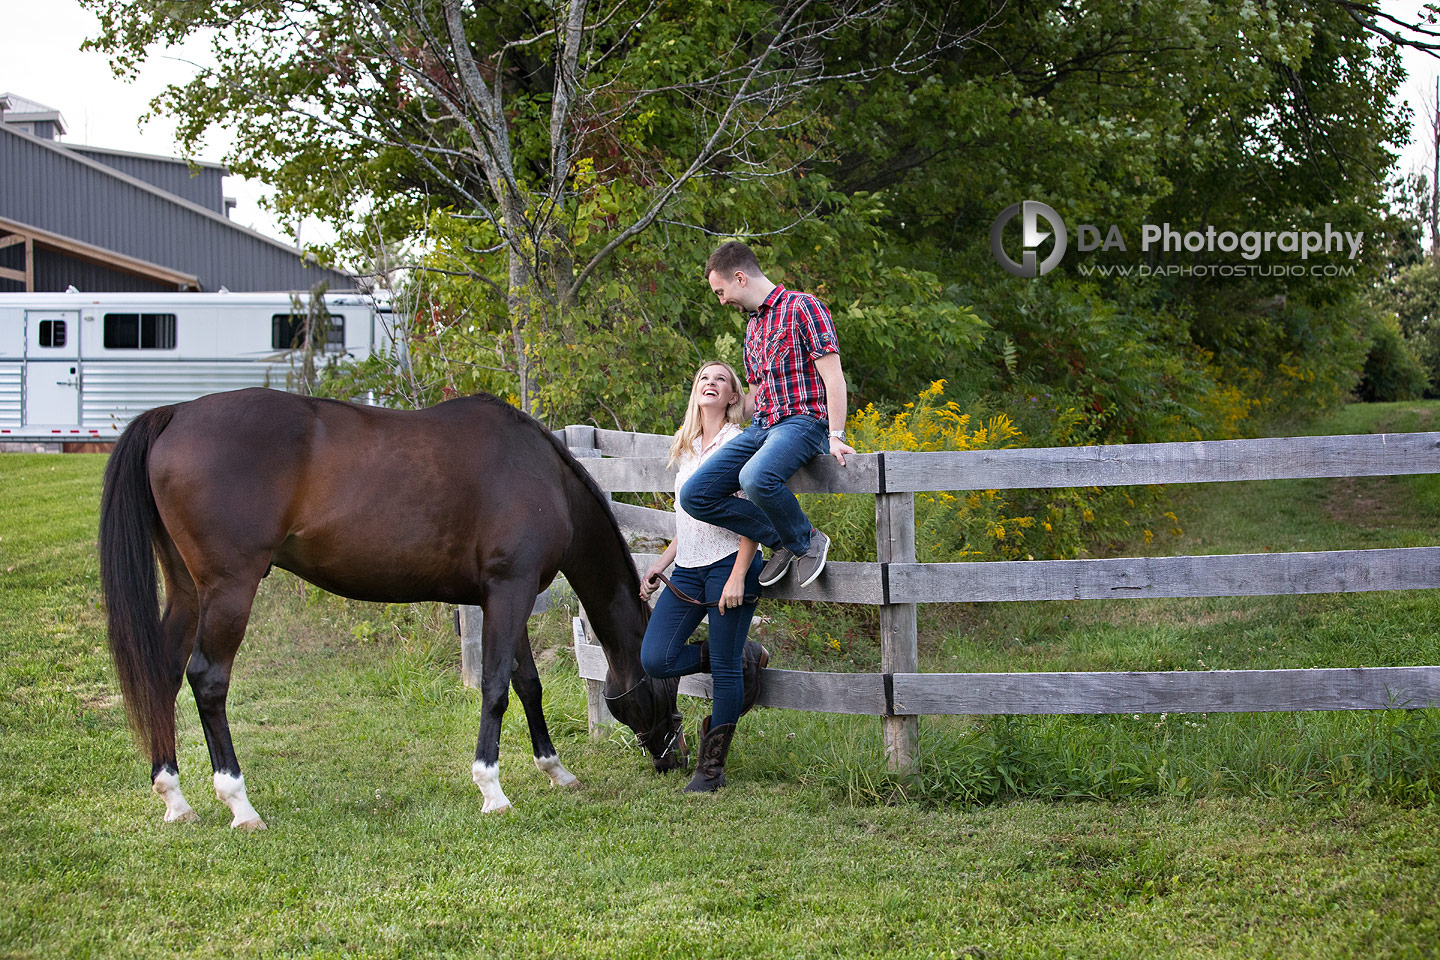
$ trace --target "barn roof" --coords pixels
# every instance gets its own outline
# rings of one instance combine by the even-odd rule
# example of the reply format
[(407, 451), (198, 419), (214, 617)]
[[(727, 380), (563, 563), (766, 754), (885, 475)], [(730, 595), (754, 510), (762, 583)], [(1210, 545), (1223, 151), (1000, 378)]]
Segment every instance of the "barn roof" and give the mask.
[[(232, 291), (308, 289), (323, 279), (334, 289), (354, 289), (357, 283), (352, 276), (308, 261), (293, 247), (229, 220), (222, 211), (191, 200), (64, 145), (0, 125), (0, 216), (19, 224), (197, 278), (202, 290), (216, 290), (223, 285)], [(110, 151), (112, 158), (125, 159), (123, 152)], [(138, 157), (141, 161), (171, 159)], [(70, 280), (83, 290), (87, 284)]]

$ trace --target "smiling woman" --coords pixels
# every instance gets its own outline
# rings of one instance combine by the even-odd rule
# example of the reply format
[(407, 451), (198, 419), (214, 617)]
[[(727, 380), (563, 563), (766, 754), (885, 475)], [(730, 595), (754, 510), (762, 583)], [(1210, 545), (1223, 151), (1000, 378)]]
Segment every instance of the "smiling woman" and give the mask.
[[(703, 363), (694, 376), (685, 418), (671, 445), (670, 464), (678, 464), (676, 479), (675, 538), (642, 578), (640, 596), (647, 601), (672, 563), (676, 565), (666, 591), (659, 596), (642, 644), (642, 664), (650, 675), (675, 678), (708, 671), (714, 679), (713, 712), (699, 723), (699, 761), (685, 792), (713, 792), (726, 784), (724, 768), (738, 719), (752, 707), (759, 695), (760, 673), (769, 660), (768, 650), (746, 639), (760, 593), (759, 574), (761, 564), (756, 541), (694, 518), (679, 504), (679, 492), (686, 482), (715, 451), (740, 435), (743, 398), (735, 370), (721, 361)], [(709, 610), (709, 639), (693, 645), (686, 642)]]

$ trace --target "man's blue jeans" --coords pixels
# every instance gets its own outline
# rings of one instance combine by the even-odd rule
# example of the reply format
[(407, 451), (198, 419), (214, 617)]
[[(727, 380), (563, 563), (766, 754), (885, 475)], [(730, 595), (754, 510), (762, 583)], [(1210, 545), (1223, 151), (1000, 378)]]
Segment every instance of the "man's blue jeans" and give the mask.
[[(686, 643), (701, 622), (708, 614), (710, 667), (713, 683), (712, 724), (717, 727), (737, 721), (743, 704), (743, 651), (756, 606), (754, 601), (729, 610), (722, 615), (716, 607), (698, 607), (681, 601), (668, 589), (659, 595), (642, 640), (641, 663), (647, 675), (660, 678), (682, 676), (699, 672), (701, 654), (698, 646)], [(708, 566), (693, 568), (675, 566), (671, 574), (672, 583), (690, 596), (702, 602), (719, 601), (726, 582), (733, 572), (736, 555), (732, 554)], [(762, 564), (758, 551), (746, 573), (745, 595), (758, 597), (761, 590), (758, 579)]]
[[(811, 524), (786, 484), (796, 471), (813, 457), (828, 452), (828, 429), (825, 422), (806, 414), (795, 414), (764, 428), (752, 423), (742, 434), (717, 449), (685, 484), (680, 495), (681, 506), (694, 518), (728, 529), (772, 548), (783, 545), (799, 556), (809, 550)], [(749, 499), (732, 496), (738, 490), (743, 490)]]

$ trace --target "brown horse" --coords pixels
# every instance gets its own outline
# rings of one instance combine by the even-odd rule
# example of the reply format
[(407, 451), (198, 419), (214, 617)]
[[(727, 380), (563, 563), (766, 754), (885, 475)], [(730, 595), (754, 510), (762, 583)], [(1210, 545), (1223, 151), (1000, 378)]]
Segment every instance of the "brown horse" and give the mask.
[[(489, 813), (510, 808), (498, 780), (499, 736), (512, 682), (527, 715), (536, 765), (559, 787), (577, 783), (556, 757), (541, 710), (541, 688), (527, 633), (527, 618), (537, 595), (561, 571), (586, 607), (610, 666), (606, 695), (616, 716), (633, 729), (662, 772), (685, 762), (674, 681), (658, 681), (643, 674), (638, 651), (648, 615), (628, 549), (603, 493), (558, 440), (531, 418), (492, 396), (474, 396), (418, 411), (393, 411), (252, 388), (150, 410), (129, 424), (106, 467), (100, 523), (100, 556), (111, 648), (131, 724), (151, 760), (154, 789), (166, 803), (165, 821), (196, 819), (179, 788), (174, 709), (183, 675), (192, 687), (211, 758), (217, 794), (233, 811), (232, 827), (264, 827), (247, 797), (225, 714), (232, 667), (260, 580), (276, 565), (338, 595), (369, 601), (471, 604), (484, 608), (482, 713), (472, 774)], [(166, 584), (163, 618), (157, 600), (156, 555)]]

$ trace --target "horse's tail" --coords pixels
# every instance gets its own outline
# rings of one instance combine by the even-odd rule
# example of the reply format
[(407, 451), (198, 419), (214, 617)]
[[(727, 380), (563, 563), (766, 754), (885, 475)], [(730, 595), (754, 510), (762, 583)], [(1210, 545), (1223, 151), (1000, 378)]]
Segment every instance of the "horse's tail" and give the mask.
[(100, 571), (108, 619), (109, 646), (116, 668), (130, 725), (155, 763), (153, 733), (168, 713), (173, 719), (173, 706), (164, 695), (166, 673), (174, 652), (162, 649), (154, 541), (161, 531), (161, 522), (150, 483), (148, 464), (152, 444), (174, 417), (174, 406), (155, 408), (137, 417), (120, 437), (107, 464), (102, 495), (99, 534)]

